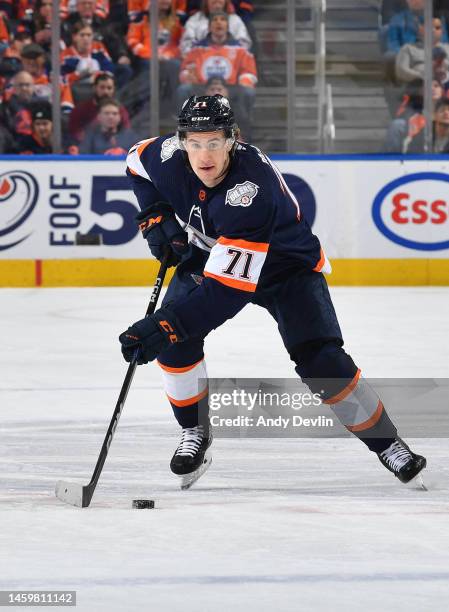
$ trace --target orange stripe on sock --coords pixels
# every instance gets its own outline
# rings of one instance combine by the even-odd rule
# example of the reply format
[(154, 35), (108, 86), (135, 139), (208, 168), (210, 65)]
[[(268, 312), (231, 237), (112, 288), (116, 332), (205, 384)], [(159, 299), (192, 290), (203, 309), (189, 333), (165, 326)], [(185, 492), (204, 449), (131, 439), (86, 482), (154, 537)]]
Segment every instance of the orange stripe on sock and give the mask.
[(208, 388), (206, 387), (204, 391), (197, 395), (191, 398), (189, 398), (185, 400), (178, 400), (171, 397), (167, 394), (169, 401), (178, 407), (187, 407), (197, 402), (205, 397), (208, 393)]
[(358, 382), (361, 375), (361, 371), (362, 370), (358, 369), (356, 374), (350, 383), (339, 393), (331, 398), (327, 399), (328, 400), (323, 400), (323, 403), (331, 405), (339, 402), (346, 398), (353, 390), (356, 386)]
[(202, 359), (191, 365), (183, 367), (173, 367), (167, 366), (163, 364), (159, 361), (157, 361), (158, 365), (164, 370), (170, 373), (179, 374), (187, 372), (191, 370), (197, 366), (197, 365), (203, 361), (203, 359)]
[(352, 426), (346, 426), (349, 431), (354, 432), (359, 432), (367, 429), (375, 425), (379, 420), (382, 414), (384, 407), (380, 399), (377, 408), (373, 415), (367, 420), (360, 424)]

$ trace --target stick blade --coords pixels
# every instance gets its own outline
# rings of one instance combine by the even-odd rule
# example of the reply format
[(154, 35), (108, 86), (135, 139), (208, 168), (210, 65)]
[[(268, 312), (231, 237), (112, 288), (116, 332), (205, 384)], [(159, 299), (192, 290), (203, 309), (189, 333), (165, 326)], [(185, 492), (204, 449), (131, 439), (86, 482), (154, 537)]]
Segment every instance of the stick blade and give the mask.
[(79, 507), (84, 507), (89, 504), (85, 502), (84, 487), (79, 484), (60, 480), (57, 482), (55, 490), (56, 497), (62, 501), (68, 504)]

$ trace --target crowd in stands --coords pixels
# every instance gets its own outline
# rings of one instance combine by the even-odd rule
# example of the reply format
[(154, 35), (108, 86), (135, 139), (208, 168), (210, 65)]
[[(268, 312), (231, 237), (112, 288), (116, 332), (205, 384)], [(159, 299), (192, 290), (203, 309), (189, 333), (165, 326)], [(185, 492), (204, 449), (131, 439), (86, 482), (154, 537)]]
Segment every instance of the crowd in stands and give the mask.
[[(385, 146), (386, 152), (412, 154), (425, 152), (425, 135), (426, 120), (424, 114), (424, 85), (425, 73), (424, 18), (425, 0), (383, 0), (382, 11), (383, 27), (381, 31), (381, 43), (384, 54), (386, 83), (386, 96), (393, 119), (388, 129)], [(448, 30), (449, 0), (434, 0), (432, 31), (433, 40), (432, 59), (433, 149), (433, 153), (449, 153), (449, 34)]]
[[(69, 154), (123, 154), (137, 140), (148, 136), (151, 98), (150, 83), (150, 67), (153, 51), (151, 43), (150, 0), (59, 0), (61, 27), (59, 40), (61, 123), (63, 152)], [(158, 2), (158, 48), (161, 107), (162, 116), (169, 119), (176, 115), (185, 99), (192, 94), (219, 93), (230, 96), (244, 137), (250, 138), (252, 115), (257, 77), (252, 20), (254, 8), (252, 0), (153, 0)], [(53, 115), (52, 108), (52, 0), (0, 0), (0, 153), (38, 154), (52, 152)]]
[[(151, 41), (150, 0), (59, 0), (61, 26), (59, 39), (60, 75), (59, 87), (63, 152), (69, 154), (123, 154), (134, 141), (149, 136), (151, 99), (150, 68), (153, 51)], [(254, 8), (253, 0), (152, 0), (157, 2), (160, 111), (167, 132), (185, 99), (194, 94), (220, 93), (230, 98), (244, 139), (250, 140), (254, 103), (258, 80), (255, 51), (257, 46), (252, 20)], [(52, 153), (52, 0), (0, 0), (0, 153)], [(392, 118), (386, 137), (385, 151), (393, 153), (421, 153), (425, 151), (424, 82), (426, 64), (424, 40), (424, 9), (426, 0), (382, 0), (380, 41), (384, 59), (387, 101)], [(432, 127), (434, 152), (449, 154), (449, 0), (434, 0), (432, 65), (434, 118)]]

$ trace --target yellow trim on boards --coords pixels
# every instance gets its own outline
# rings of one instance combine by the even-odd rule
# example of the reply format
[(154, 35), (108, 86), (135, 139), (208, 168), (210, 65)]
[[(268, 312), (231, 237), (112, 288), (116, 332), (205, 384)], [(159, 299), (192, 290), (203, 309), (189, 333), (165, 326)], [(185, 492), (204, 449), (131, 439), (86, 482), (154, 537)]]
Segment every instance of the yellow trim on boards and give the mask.
[[(42, 260), (13, 260), (1, 259), (0, 264), (0, 287), (72, 287), (105, 286), (148, 286), (154, 282), (159, 266), (158, 261), (151, 259), (126, 260), (110, 259)], [(331, 286), (449, 286), (449, 259), (332, 259), (333, 273), (326, 277)], [(171, 277), (175, 268), (170, 268), (166, 278), (166, 283)]]

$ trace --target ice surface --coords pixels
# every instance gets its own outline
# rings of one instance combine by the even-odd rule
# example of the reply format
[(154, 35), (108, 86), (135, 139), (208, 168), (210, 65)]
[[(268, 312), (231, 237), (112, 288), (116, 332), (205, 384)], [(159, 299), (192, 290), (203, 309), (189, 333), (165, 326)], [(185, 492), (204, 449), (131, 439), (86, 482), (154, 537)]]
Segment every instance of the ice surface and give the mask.
[[(55, 482), (61, 478), (86, 483), (90, 477), (126, 371), (117, 342), (118, 333), (145, 312), (149, 289), (88, 289), (0, 290), (0, 408), (2, 484), (0, 495), (0, 589), (77, 589), (79, 610), (87, 611), (293, 611), (447, 611), (449, 599), (449, 479), (447, 439), (415, 439), (413, 446), (428, 457), (427, 493), (402, 486), (357, 440), (270, 439), (256, 440), (216, 439), (212, 469), (189, 491), (181, 492), (167, 466), (178, 439), (178, 431), (162, 392), (157, 366), (139, 367), (91, 508), (81, 509), (62, 504), (54, 495)], [(449, 290), (434, 288), (335, 288), (332, 292), (348, 349), (367, 377), (448, 377)], [(209, 376), (294, 377), (292, 365), (282, 346), (274, 323), (263, 310), (250, 306), (206, 340)], [(132, 510), (131, 499), (142, 497), (156, 500), (155, 510)]]

